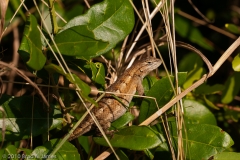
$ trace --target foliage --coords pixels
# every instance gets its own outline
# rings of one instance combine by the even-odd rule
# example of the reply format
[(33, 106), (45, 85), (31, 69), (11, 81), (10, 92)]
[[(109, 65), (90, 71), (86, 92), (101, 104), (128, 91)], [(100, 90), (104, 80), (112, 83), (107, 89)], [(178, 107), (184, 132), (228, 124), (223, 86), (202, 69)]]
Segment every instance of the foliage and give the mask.
[[(101, 90), (105, 89), (107, 82), (105, 77), (116, 71), (109, 67), (111, 59), (118, 72), (121, 72), (117, 61), (121, 56), (119, 46), (123, 45), (123, 40), (130, 35), (135, 36), (134, 27), (138, 30), (136, 14), (129, 0), (105, 0), (95, 4), (87, 10), (84, 4), (72, 0), (56, 2), (50, 11), (40, 2), (36, 5), (43, 8), (41, 15), (36, 12), (26, 16), (23, 6), (18, 11), (17, 19), (25, 20), (25, 24), (19, 24), (22, 28), (21, 43), (18, 49), (19, 55), (27, 69), (26, 70), (35, 74), (35, 78), (41, 79), (43, 85), (54, 86), (47, 91), (41, 88), (45, 95), (49, 97), (49, 92), (54, 95), (55, 99), (49, 98), (49, 106), (43, 103), (36, 93), (30, 95), (28, 92), (18, 97), (2, 94), (0, 98), (0, 121), (1, 135), (0, 140), (3, 144), (0, 150), (3, 160), (8, 158), (3, 155), (8, 155), (12, 159), (19, 159), (24, 156), (28, 159), (76, 159), (85, 158), (93, 159), (103, 152), (109, 145), (104, 138), (95, 135), (95, 131), (86, 134), (77, 138), (75, 142), (62, 142), (63, 137), (67, 134), (76, 120), (72, 124), (68, 124), (71, 115), (79, 120), (84, 110), (77, 94), (86, 102), (98, 105), (91, 94), (92, 85)], [(135, 97), (131, 103), (129, 111), (136, 109), (141, 112), (137, 117), (129, 112), (113, 122), (110, 130), (115, 130), (114, 134), (108, 138), (112, 146), (117, 148), (116, 153), (120, 159), (135, 159), (139, 156), (143, 159), (172, 159), (173, 154), (184, 153), (184, 159), (222, 159), (227, 158), (240, 159), (240, 147), (236, 142), (239, 135), (239, 103), (236, 99), (239, 94), (240, 86), (239, 82), (240, 54), (235, 54), (230, 63), (214, 77), (191, 92), (179, 103), (175, 105), (162, 116), (155, 120), (148, 126), (140, 126), (143, 122), (174, 98), (179, 85), (182, 91), (187, 89), (208, 72), (201, 57), (192, 51), (178, 49), (178, 73), (176, 77), (172, 75), (168, 76), (166, 70), (158, 69), (159, 73), (145, 77), (143, 81), (145, 98)], [(194, 23), (183, 16), (180, 12), (185, 6), (176, 2), (175, 11), (176, 39), (196, 46), (205, 52), (206, 57), (213, 61), (219, 59), (217, 46), (219, 42), (217, 37), (222, 37), (220, 33), (210, 32), (200, 27), (196, 27)], [(222, 22), (227, 31), (239, 36), (239, 25), (230, 20), (236, 17), (236, 13), (232, 11), (228, 18)], [(10, 0), (5, 20), (8, 22), (20, 4), (18, 1)], [(167, 44), (165, 41), (163, 46), (159, 47), (165, 63), (170, 66), (168, 58)], [(218, 12), (207, 10), (206, 14), (208, 19), (223, 17), (212, 14)], [(179, 128), (177, 112), (183, 113), (183, 127)], [(46, 14), (52, 18), (44, 20), (43, 27), (40, 27), (41, 16)], [(61, 14), (68, 23), (65, 24), (56, 16), (54, 10)], [(64, 79), (63, 88), (56, 88), (59, 78)], [(159, 27), (160, 21), (153, 19), (153, 29)], [(218, 47), (224, 51), (233, 40), (228, 40), (228, 45)], [(7, 37), (3, 37), (2, 44), (11, 42)], [(33, 146), (25, 145), (18, 145), (24, 142), (29, 144), (33, 140)], [(99, 150), (92, 150), (93, 144), (99, 146)], [(76, 88), (76, 92), (70, 88), (69, 83)], [(90, 80), (85, 80), (79, 75), (83, 75)], [(29, 6), (35, 6), (30, 2), (25, 2)], [(150, 3), (152, 8), (156, 7), (154, 3)], [(134, 2), (139, 8), (140, 2)], [(49, 35), (50, 30), (48, 28), (52, 29), (53, 34)], [(143, 38), (143, 43), (147, 44), (147, 40)], [(159, 37), (163, 36), (164, 32), (160, 32)], [(176, 107), (181, 104), (181, 111)], [(100, 59), (103, 55), (108, 59)], [(215, 5), (212, 9), (219, 9)], [(183, 150), (179, 151), (181, 144)]]

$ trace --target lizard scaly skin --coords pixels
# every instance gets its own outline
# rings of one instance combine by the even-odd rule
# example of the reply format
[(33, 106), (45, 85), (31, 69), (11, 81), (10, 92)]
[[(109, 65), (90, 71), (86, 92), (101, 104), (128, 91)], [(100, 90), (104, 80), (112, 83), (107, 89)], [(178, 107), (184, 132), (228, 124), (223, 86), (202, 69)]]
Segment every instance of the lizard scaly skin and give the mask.
[[(134, 94), (137, 92), (139, 95), (143, 95), (144, 91), (142, 84), (142, 80), (147, 74), (161, 65), (162, 61), (159, 59), (152, 57), (147, 57), (147, 58), (137, 61), (118, 78), (116, 82), (112, 84), (109, 88), (106, 89), (106, 92), (120, 93), (122, 95), (117, 94), (117, 98), (108, 93), (106, 93), (104, 97), (98, 102), (99, 107), (94, 107), (91, 111), (95, 116), (102, 128), (106, 131), (110, 126), (111, 122), (117, 119), (125, 113), (127, 109), (126, 106), (128, 106), (132, 99)], [(70, 136), (68, 140), (70, 141), (91, 130), (95, 125), (90, 115), (87, 115), (83, 121), (74, 131)]]

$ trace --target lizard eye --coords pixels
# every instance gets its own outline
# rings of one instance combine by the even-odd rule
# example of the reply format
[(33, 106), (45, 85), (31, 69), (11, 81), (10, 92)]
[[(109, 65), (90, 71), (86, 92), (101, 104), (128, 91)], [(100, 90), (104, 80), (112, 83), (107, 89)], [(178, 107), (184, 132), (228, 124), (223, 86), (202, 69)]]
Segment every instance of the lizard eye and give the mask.
[(153, 62), (149, 61), (146, 63), (150, 64)]

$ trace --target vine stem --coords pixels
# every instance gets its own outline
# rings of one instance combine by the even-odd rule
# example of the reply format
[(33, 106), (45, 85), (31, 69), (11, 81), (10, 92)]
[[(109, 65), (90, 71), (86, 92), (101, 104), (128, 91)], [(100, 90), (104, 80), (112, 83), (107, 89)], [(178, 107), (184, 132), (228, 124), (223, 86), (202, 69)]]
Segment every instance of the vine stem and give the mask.
[(50, 15), (52, 26), (52, 30), (53, 34), (57, 34), (59, 29), (56, 18), (56, 14), (54, 6), (54, 0), (48, 0), (49, 9)]

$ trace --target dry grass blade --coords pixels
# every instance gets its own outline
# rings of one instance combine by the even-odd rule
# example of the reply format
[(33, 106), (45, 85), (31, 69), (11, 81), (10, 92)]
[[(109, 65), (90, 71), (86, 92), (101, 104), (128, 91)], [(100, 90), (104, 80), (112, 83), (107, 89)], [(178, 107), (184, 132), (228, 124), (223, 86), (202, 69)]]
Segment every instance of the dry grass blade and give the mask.
[(202, 13), (201, 12), (193, 3), (191, 0), (188, 0), (188, 1), (192, 6), (195, 11), (206, 21), (209, 23), (211, 23), (211, 21)]
[(5, 17), (8, 5), (9, 0), (1, 0), (0, 3), (0, 9), (1, 13), (0, 14), (1, 14), (0, 27), (0, 41), (1, 41), (3, 30), (5, 21)]
[(210, 73), (213, 71), (213, 67), (209, 60), (202, 54), (202, 52), (197, 49), (189, 44), (183, 42), (177, 41), (176, 43), (178, 44), (176, 45), (190, 50), (198, 54), (206, 64), (209, 70), (209, 74)]
[(240, 42), (240, 37), (224, 52), (224, 53), (219, 59), (213, 67), (213, 71), (209, 73), (208, 77), (211, 77), (221, 66), (232, 53), (238, 46), (239, 48)]
[[(126, 55), (125, 60), (127, 60), (129, 56), (136, 44), (143, 32), (147, 25), (147, 22), (145, 22), (142, 27), (138, 33), (138, 34), (135, 39), (130, 48), (128, 51), (128, 53)], [(164, 3), (161, 1), (160, 1), (156, 8), (154, 10), (150, 15), (150, 21), (156, 14), (157, 13), (158, 13), (160, 8), (162, 7)]]
[(15, 67), (8, 64), (4, 62), (0, 61), (0, 65), (6, 66), (5, 67), (10, 69), (14, 71), (20, 76), (24, 79), (36, 89), (41, 97), (45, 104), (49, 107), (49, 104), (44, 95), (37, 85), (30, 79), (21, 71)]

